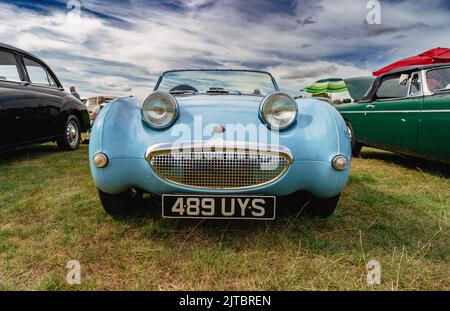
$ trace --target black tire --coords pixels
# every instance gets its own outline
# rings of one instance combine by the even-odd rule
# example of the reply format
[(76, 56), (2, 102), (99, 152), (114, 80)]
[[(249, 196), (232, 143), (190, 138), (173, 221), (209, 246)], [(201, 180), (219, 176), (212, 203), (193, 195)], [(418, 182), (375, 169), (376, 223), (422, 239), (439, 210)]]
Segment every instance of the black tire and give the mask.
[(312, 217), (323, 218), (327, 218), (333, 214), (338, 204), (340, 198), (340, 194), (332, 198), (324, 199), (318, 198), (314, 196), (310, 195), (308, 199), (307, 203), (304, 208), (305, 215)]
[(81, 130), (80, 123), (77, 117), (73, 115), (69, 115), (66, 122), (64, 129), (64, 134), (57, 140), (57, 144), (60, 149), (67, 151), (73, 151), (79, 148), (81, 140)]
[(349, 135), (351, 136), (351, 140), (352, 154), (354, 157), (359, 157), (362, 147), (362, 145), (356, 141), (356, 137), (352, 126), (350, 122), (348, 121), (346, 121), (347, 129), (348, 127)]
[(114, 194), (116, 195), (106, 193), (98, 189), (100, 200), (104, 209), (107, 213), (111, 215), (128, 214), (133, 212), (139, 209), (142, 205), (143, 200), (143, 196), (142, 192), (140, 192), (129, 190), (119, 194)]

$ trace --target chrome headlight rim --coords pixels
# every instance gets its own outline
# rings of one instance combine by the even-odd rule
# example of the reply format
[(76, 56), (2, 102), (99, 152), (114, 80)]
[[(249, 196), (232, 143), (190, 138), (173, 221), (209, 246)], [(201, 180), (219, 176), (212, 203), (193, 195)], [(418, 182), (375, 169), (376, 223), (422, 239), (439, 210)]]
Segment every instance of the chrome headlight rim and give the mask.
[(109, 159), (107, 155), (105, 153), (101, 152), (96, 152), (93, 156), (92, 160), (95, 167), (98, 168), (105, 168), (109, 163)]
[(337, 171), (344, 171), (348, 169), (349, 165), (349, 160), (346, 156), (342, 155), (336, 155), (332, 160), (332, 167)]
[[(266, 96), (261, 103), (259, 109), (259, 116), (262, 121), (271, 129), (276, 130), (283, 130), (288, 128), (293, 124), (296, 122), (298, 114), (298, 106), (296, 101), (289, 95), (285, 93), (281, 92), (275, 92)], [(271, 123), (266, 117), (264, 113), (264, 109), (268, 102), (274, 97), (280, 97), (282, 96), (287, 97), (293, 104), (295, 106), (295, 110), (294, 114), (286, 124), (282, 125)]]
[[(179, 110), (178, 102), (174, 96), (167, 92), (161, 91), (157, 91), (153, 92), (142, 102), (140, 110), (141, 110), (141, 116), (144, 122), (149, 126), (154, 129), (165, 129), (171, 126), (176, 120), (178, 118)], [(163, 124), (160, 124), (154, 123), (150, 120), (149, 120), (145, 114), (144, 109), (145, 104), (146, 105), (147, 101), (151, 99), (151, 97), (155, 97), (156, 96), (162, 96), (167, 98), (173, 106), (173, 115), (171, 119), (167, 122)]]

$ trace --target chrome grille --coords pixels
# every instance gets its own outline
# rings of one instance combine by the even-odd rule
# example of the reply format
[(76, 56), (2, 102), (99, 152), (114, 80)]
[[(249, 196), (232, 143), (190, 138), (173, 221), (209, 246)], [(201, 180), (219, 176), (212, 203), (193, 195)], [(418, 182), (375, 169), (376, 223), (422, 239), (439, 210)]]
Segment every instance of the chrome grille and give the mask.
[(193, 187), (209, 189), (232, 189), (252, 187), (268, 183), (275, 180), (285, 173), (290, 164), (291, 160), (290, 156), (286, 153), (274, 152), (263, 152), (256, 150), (234, 151), (236, 152), (215, 151), (211, 152), (187, 150), (174, 152), (170, 150), (160, 151), (148, 154), (147, 158), (155, 173), (165, 180), (178, 184)]

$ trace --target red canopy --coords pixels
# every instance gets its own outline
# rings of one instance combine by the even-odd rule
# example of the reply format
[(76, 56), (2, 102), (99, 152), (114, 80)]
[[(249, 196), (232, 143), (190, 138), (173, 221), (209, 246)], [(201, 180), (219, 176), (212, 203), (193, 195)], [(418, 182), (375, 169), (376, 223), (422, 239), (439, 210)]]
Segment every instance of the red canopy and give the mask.
[(446, 48), (440, 48), (438, 47), (425, 52), (416, 56), (410, 57), (393, 63), (377, 71), (373, 72), (373, 76), (378, 76), (400, 67), (419, 65), (425, 65), (437, 63), (450, 63), (450, 49)]

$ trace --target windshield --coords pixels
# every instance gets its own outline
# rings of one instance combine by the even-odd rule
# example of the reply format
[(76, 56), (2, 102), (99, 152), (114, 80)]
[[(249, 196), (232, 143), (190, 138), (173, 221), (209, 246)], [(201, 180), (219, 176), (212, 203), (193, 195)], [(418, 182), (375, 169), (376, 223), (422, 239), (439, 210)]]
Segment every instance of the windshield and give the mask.
[(265, 96), (278, 90), (270, 74), (262, 72), (221, 70), (199, 71), (191, 70), (193, 71), (178, 71), (166, 72), (161, 78), (155, 89), (172, 93), (173, 94), (183, 94), (208, 93), (217, 94), (243, 94), (260, 95)]
[(433, 92), (441, 90), (449, 90), (450, 88), (450, 67), (445, 67), (447, 68), (434, 69), (427, 72), (427, 81), (429, 89)]

